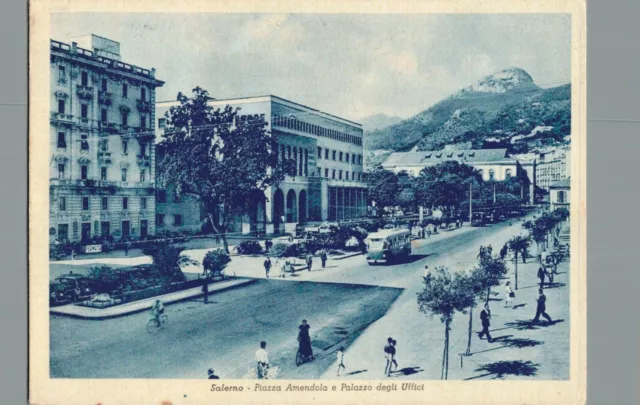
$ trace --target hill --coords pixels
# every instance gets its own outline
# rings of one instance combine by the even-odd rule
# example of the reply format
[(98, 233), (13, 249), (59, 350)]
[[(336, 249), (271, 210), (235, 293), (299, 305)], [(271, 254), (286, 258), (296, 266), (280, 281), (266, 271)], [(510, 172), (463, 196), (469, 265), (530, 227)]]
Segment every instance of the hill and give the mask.
[(378, 114), (362, 118), (359, 121), (362, 125), (365, 131), (370, 132), (384, 128), (395, 124), (403, 120), (401, 117), (391, 116), (384, 114)]
[(570, 135), (571, 101), (571, 89), (570, 84), (558, 87), (545, 89), (538, 87), (527, 72), (518, 68), (511, 68), (493, 74), (439, 102), (428, 109), (410, 118), (385, 128), (365, 133), (365, 150), (387, 150), (398, 151), (439, 149), (449, 145), (462, 144), (466, 147), (481, 148), (507, 147), (511, 153), (524, 153), (532, 147), (562, 142), (565, 136)]

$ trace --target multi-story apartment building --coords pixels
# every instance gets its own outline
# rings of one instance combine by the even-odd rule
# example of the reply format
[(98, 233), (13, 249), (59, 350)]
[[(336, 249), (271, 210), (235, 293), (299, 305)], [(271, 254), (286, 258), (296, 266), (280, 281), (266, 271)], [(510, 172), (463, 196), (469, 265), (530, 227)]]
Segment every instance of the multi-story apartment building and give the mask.
[[(259, 119), (267, 121), (267, 129), (277, 141), (279, 157), (294, 159), (296, 166), (296, 174), (285, 178), (279, 185), (268, 188), (265, 192), (265, 201), (259, 204), (255, 211), (246, 217), (237, 219), (234, 230), (247, 233), (255, 230), (273, 233), (283, 232), (286, 224), (294, 224), (319, 221), (340, 221), (364, 217), (367, 211), (366, 186), (362, 179), (363, 165), (363, 131), (360, 124), (293, 102), (271, 95), (267, 96), (221, 100), (213, 99), (208, 104), (222, 108), (227, 105), (241, 108), (239, 114), (247, 119)], [(178, 102), (163, 102), (155, 105), (159, 117)], [(158, 214), (166, 216), (170, 209), (175, 216), (175, 207), (170, 207), (171, 202), (158, 204)], [(164, 118), (159, 118), (157, 128), (161, 133), (165, 124)], [(193, 225), (184, 223), (185, 227)]]
[(51, 101), (50, 134), (51, 159), (50, 164), (50, 238), (59, 240), (80, 241), (103, 235), (112, 235), (115, 239), (144, 237), (155, 232), (155, 164), (154, 121), (155, 89), (165, 83), (155, 78), (155, 69), (149, 70), (121, 62), (120, 43), (94, 35), (79, 38), (70, 44), (50, 40)]
[(546, 190), (549, 190), (551, 185), (567, 178), (570, 177), (570, 145), (544, 150), (538, 152), (538, 186)]

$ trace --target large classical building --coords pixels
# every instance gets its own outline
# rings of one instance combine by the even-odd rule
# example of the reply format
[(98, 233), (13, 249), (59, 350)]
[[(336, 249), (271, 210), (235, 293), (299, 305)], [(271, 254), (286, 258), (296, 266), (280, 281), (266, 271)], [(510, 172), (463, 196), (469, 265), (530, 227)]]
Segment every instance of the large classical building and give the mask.
[(71, 44), (50, 40), (50, 86), (51, 90), (50, 143), (51, 154), (50, 169), (50, 238), (71, 241), (88, 240), (96, 236), (111, 235), (117, 240), (123, 238), (138, 238), (155, 232), (155, 149), (153, 125), (154, 121), (155, 87), (163, 86), (163, 82), (155, 78), (155, 69), (148, 70), (121, 61), (120, 43), (95, 35), (75, 39)]
[[(285, 224), (293, 224), (322, 221), (340, 221), (359, 218), (367, 214), (366, 185), (363, 181), (363, 130), (360, 124), (290, 101), (272, 95), (256, 97), (232, 99), (211, 99), (210, 106), (223, 108), (227, 105), (240, 108), (239, 115), (252, 119), (259, 119), (267, 121), (267, 129), (278, 143), (278, 156), (293, 159), (296, 164), (296, 175), (287, 177), (279, 184), (265, 190), (265, 199), (251, 215), (236, 219), (234, 231), (241, 232), (264, 231), (268, 233), (285, 232)], [(167, 215), (179, 215), (168, 199), (158, 205), (158, 222), (167, 220)], [(178, 102), (162, 102), (155, 105), (158, 115), (162, 117), (167, 110)], [(157, 129), (160, 134), (166, 123), (164, 118), (158, 118)], [(184, 223), (185, 227), (194, 225)]]
[(417, 176), (423, 168), (436, 165), (446, 161), (455, 161), (472, 166), (481, 173), (484, 181), (503, 181), (511, 177), (517, 176), (522, 172), (526, 173), (530, 186), (528, 194), (532, 203), (534, 195), (533, 191), (536, 184), (536, 161), (522, 162), (508, 156), (507, 149), (481, 149), (461, 150), (445, 149), (437, 151), (397, 152), (391, 154), (382, 165), (384, 169), (392, 171), (397, 174), (404, 171), (412, 175)]

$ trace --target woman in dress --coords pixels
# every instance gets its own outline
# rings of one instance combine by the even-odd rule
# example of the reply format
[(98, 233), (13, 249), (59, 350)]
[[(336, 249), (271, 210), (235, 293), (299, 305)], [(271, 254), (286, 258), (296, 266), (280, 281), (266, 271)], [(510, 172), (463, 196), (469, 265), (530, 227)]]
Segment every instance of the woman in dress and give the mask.
[(299, 349), (301, 354), (308, 357), (312, 360), (314, 359), (310, 339), (310, 335), (309, 331), (310, 327), (306, 320), (302, 320), (302, 324), (299, 327), (299, 333), (298, 337), (299, 345)]

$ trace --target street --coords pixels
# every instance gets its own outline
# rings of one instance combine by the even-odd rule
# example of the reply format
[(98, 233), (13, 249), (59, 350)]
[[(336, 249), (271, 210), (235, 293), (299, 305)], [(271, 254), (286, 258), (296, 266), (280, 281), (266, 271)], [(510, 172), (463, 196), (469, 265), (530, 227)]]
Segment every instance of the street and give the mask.
[[(413, 253), (407, 264), (368, 266), (362, 255), (331, 263), (325, 270), (303, 271), (288, 279), (264, 279), (250, 285), (210, 296), (206, 306), (201, 298), (168, 306), (169, 326), (155, 335), (147, 333), (145, 326), (150, 315), (146, 312), (108, 320), (94, 321), (50, 316), (51, 377), (72, 378), (205, 378), (207, 369), (213, 367), (221, 378), (244, 378), (254, 365), (253, 356), (261, 340), (266, 340), (271, 364), (279, 367), (278, 378), (335, 378), (335, 351), (342, 345), (346, 350), (347, 378), (383, 378), (384, 359), (382, 349), (388, 335), (398, 340), (398, 355), (402, 370), (396, 377), (427, 379), (439, 379), (444, 329), (438, 319), (428, 319), (417, 310), (416, 294), (422, 287), (422, 277), (426, 263), (432, 269), (443, 264), (453, 271), (469, 270), (474, 266), (479, 245), (492, 244), (495, 252), (513, 235), (523, 231), (517, 221), (512, 227), (505, 223), (483, 228), (463, 228), (413, 243)], [(568, 378), (568, 287), (550, 290), (550, 304), (557, 302), (551, 295), (560, 290), (567, 296), (558, 302), (566, 303), (564, 322), (547, 329), (562, 329), (552, 352), (538, 354), (555, 365), (541, 374), (550, 379)], [(467, 366), (458, 372), (458, 354), (466, 348), (468, 315), (456, 314), (452, 327), (450, 369), (450, 379), (464, 379), (479, 375)], [(294, 363), (297, 346), (297, 325), (306, 318), (311, 326), (311, 334), (316, 360), (298, 367)], [(524, 318), (532, 319), (535, 306), (530, 300), (525, 307), (510, 311)], [(521, 287), (527, 287), (530, 295), (537, 291), (524, 273), (527, 265), (520, 267)], [(472, 348), (492, 350), (485, 341), (479, 341), (474, 333)], [(496, 326), (501, 321), (500, 302), (492, 303)], [(480, 360), (491, 351), (467, 358), (474, 362)], [(497, 333), (494, 337), (513, 338), (514, 333)], [(263, 269), (257, 268), (254, 276), (263, 278)], [(477, 309), (474, 315), (474, 330), (478, 329)], [(514, 351), (515, 342), (501, 352)], [(528, 339), (528, 346), (536, 346), (534, 339)], [(522, 289), (516, 294), (524, 296), (527, 290)], [(503, 287), (496, 289), (502, 297)], [(519, 339), (520, 344), (526, 346), (525, 340)]]

